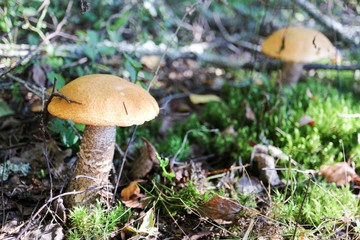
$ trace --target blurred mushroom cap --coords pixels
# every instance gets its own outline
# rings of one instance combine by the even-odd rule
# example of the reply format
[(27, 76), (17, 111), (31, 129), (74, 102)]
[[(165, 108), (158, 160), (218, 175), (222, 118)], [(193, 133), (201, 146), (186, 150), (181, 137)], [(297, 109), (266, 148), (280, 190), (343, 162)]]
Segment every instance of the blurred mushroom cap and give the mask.
[(301, 27), (286, 27), (276, 31), (266, 38), (262, 45), (262, 52), (270, 57), (280, 59), (286, 62), (291, 62), (305, 64), (328, 58), (333, 60), (331, 62), (338, 62), (341, 57), (340, 53), (335, 48), (327, 37), (320, 32), (312, 29)]

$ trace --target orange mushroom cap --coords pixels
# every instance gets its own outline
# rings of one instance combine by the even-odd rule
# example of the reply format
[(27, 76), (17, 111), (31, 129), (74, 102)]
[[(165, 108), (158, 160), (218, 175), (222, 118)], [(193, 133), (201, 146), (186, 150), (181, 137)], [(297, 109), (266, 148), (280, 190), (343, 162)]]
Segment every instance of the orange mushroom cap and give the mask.
[(95, 74), (80, 77), (72, 81), (63, 87), (59, 92), (65, 96), (70, 100), (75, 101), (80, 103), (68, 103), (65, 99), (58, 97), (53, 98), (48, 107), (49, 113), (62, 119), (71, 120), (76, 123), (82, 123), (87, 125), (102, 126), (123, 126), (140, 125), (155, 118), (159, 112), (159, 107), (155, 99), (145, 90), (139, 86), (116, 76), (103, 74)]

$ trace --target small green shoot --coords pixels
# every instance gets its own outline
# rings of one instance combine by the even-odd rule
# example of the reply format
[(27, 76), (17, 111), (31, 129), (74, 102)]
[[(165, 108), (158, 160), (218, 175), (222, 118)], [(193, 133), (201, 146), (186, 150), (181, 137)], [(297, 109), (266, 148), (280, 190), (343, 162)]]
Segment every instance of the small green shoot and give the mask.
[(176, 177), (174, 176), (176, 175), (172, 172), (167, 172), (166, 167), (167, 167), (169, 163), (169, 159), (167, 158), (162, 159), (156, 151), (155, 155), (159, 162), (160, 166), (161, 167), (163, 172), (162, 175), (164, 177), (168, 178), (168, 179), (172, 184), (172, 178)]

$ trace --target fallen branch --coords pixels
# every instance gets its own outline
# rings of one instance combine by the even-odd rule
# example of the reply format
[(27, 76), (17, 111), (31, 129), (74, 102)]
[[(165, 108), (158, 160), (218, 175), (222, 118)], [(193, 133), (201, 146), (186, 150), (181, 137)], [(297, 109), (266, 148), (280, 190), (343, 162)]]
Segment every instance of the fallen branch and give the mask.
[[(181, 48), (178, 50), (171, 48), (166, 53), (166, 58), (172, 61), (179, 59), (193, 59), (208, 65), (224, 68), (236, 69), (240, 68), (253, 69), (260, 71), (265, 70), (276, 70), (280, 68), (279, 61), (275, 60), (267, 60), (266, 63), (260, 62), (262, 63), (243, 59), (234, 55), (230, 56), (224, 56), (216, 54), (203, 52), (216, 47), (217, 46), (206, 43), (197, 43)], [(139, 57), (146, 55), (163, 55), (165, 51), (164, 45), (156, 45), (152, 42), (148, 42), (144, 44), (133, 44), (126, 42), (115, 43), (106, 40), (97, 44), (97, 47), (101, 47), (105, 46), (109, 47), (113, 47), (119, 52), (134, 53)], [(62, 66), (61, 69), (63, 69), (83, 64), (88, 60), (84, 53), (85, 45), (73, 44), (55, 46), (55, 56), (77, 59), (75, 62)], [(27, 55), (30, 51), (34, 51), (34, 47), (30, 45), (10, 45), (0, 44), (0, 57), (22, 57)], [(360, 69), (360, 64), (352, 65), (339, 65), (341, 66), (325, 64), (309, 64), (304, 65), (304, 69), (319, 69), (348, 70), (352, 71)], [(261, 47), (250, 42), (242, 41), (237, 43), (238, 46), (257, 52), (261, 52)], [(192, 49), (196, 49), (196, 51), (192, 51)]]

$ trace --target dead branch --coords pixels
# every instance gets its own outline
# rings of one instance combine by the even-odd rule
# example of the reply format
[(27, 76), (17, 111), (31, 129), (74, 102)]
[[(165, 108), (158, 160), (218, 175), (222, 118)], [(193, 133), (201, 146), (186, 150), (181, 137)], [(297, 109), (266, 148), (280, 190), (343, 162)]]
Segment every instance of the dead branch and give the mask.
[[(265, 64), (258, 62), (249, 62), (249, 60), (244, 60), (240, 57), (228, 56), (209, 53), (205, 53), (206, 50), (217, 46), (211, 46), (207, 43), (199, 43), (181, 48), (178, 50), (170, 48), (166, 54), (166, 58), (172, 61), (179, 59), (193, 59), (212, 66), (235, 69), (242, 68), (260, 70), (275, 70), (279, 69), (279, 61), (273, 60), (267, 60)], [(165, 50), (162, 44), (158, 46), (150, 42), (148, 42), (142, 45), (138, 44), (133, 44), (125, 42), (114, 43), (109, 41), (102, 41), (96, 47), (105, 46), (117, 48), (117, 51), (129, 53), (135, 52), (140, 57), (144, 55), (163, 55)], [(71, 44), (57, 46), (55, 56), (80, 59), (72, 63), (63, 66), (59, 69), (64, 69), (83, 64), (88, 61), (87, 57), (84, 57), (84, 47), (80, 45)], [(14, 50), (9, 49), (9, 46), (4, 44), (0, 44), (0, 56), (9, 57), (15, 57), (17, 53), (19, 58), (33, 51), (33, 47), (29, 45), (13, 45), (10, 47)], [(344, 65), (314, 64), (304, 65), (304, 69), (320, 69), (345, 70), (354, 71), (360, 69), (360, 64), (350, 65)], [(246, 49), (258, 52), (261, 52), (261, 46), (250, 42), (240, 41), (236, 45)], [(196, 48), (198, 49), (198, 52), (190, 50)]]
[(333, 18), (323, 13), (316, 8), (316, 6), (306, 0), (297, 0), (297, 4), (305, 10), (308, 14), (321, 23), (328, 29), (332, 31), (334, 31), (339, 34), (342, 39), (349, 43), (354, 44), (359, 44), (360, 42), (360, 27), (358, 26), (345, 26), (340, 23)]
[(24, 80), (9, 73), (8, 72), (7, 77), (8, 77), (13, 80), (20, 83), (25, 86), (25, 88), (36, 95), (40, 97), (44, 97), (43, 96), (46, 98), (50, 97), (50, 94), (44, 90), (46, 90), (47, 89), (37, 86), (37, 85)]

